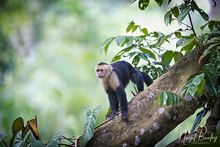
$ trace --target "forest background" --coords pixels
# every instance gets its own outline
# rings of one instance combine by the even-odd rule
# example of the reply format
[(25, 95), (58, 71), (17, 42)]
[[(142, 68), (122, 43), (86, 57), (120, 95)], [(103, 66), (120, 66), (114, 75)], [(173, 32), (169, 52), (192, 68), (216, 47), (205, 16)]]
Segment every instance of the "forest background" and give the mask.
[[(85, 106), (90, 105), (92, 109), (102, 104), (102, 106), (96, 126), (105, 120), (105, 115), (109, 107), (109, 103), (106, 95), (95, 73), (94, 69), (97, 63), (103, 61), (110, 63), (114, 55), (121, 49), (116, 44), (112, 43), (107, 55), (101, 54), (99, 50), (102, 44), (107, 38), (118, 35), (130, 35), (125, 30), (129, 22), (134, 21), (135, 23), (147, 28), (149, 32), (156, 31), (160, 31), (166, 34), (179, 28), (177, 23), (167, 27), (163, 21), (164, 14), (167, 10), (165, 6), (159, 7), (153, 0), (150, 4), (148, 9), (141, 11), (138, 7), (136, 3), (132, 4), (127, 0), (100, 0), (96, 1), (86, 0), (27, 0), (4, 0), (0, 2), (0, 133), (5, 134), (10, 130), (13, 122), (18, 117), (23, 117), (25, 121), (33, 119), (36, 114), (38, 118), (38, 128), (43, 142), (50, 140), (55, 132), (66, 130), (65, 136), (69, 137), (73, 136), (77, 136), (83, 133), (84, 125), (86, 121)], [(164, 138), (157, 146), (163, 146), (169, 143), (182, 133), (190, 130), (195, 119), (197, 112), (181, 124)], [(211, 8), (212, 4), (209, 0), (201, 1), (197, 0), (197, 4), (210, 15), (210, 20), (215, 19), (219, 17), (219, 8)], [(200, 28), (195, 26), (201, 26), (201, 17), (195, 12), (192, 16), (196, 32), (201, 32)], [(129, 84), (126, 90), (128, 101), (133, 97), (131, 91), (134, 91), (133, 84)], [(175, 49), (175, 44), (167, 44), (166, 49)], [(206, 123), (202, 121), (200, 125), (202, 126)], [(185, 23), (188, 23), (186, 19)]]

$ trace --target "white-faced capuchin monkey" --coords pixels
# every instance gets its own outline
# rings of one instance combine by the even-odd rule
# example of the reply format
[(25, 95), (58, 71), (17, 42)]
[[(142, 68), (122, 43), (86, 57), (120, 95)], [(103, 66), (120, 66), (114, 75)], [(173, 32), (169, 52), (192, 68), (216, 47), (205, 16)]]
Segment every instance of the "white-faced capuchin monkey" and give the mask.
[(149, 76), (149, 75), (143, 72), (137, 70), (129, 63), (125, 61), (118, 61), (111, 64), (110, 65), (104, 62), (99, 63), (95, 68), (96, 74), (103, 86), (105, 90), (108, 95), (109, 100), (112, 112), (106, 118), (110, 117), (111, 119), (115, 119), (114, 118), (117, 113), (120, 103), (120, 108), (122, 115), (122, 120), (128, 122), (127, 100), (126, 95), (124, 89), (129, 82), (129, 80), (130, 80), (137, 85), (138, 92), (140, 92), (144, 90), (144, 81), (149, 87), (153, 82), (153, 81)]

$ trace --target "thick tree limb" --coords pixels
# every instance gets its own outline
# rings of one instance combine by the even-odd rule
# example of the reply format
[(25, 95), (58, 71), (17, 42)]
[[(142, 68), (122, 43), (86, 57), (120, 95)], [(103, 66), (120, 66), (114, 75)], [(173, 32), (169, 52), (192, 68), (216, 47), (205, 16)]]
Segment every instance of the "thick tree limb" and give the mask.
[(128, 104), (128, 109), (129, 121), (128, 123), (121, 121), (121, 114), (117, 115), (114, 120), (107, 120), (96, 128), (93, 136), (87, 145), (88, 146), (129, 146), (153, 146), (163, 138), (179, 124), (193, 114), (203, 101), (203, 99), (198, 99), (187, 96), (187, 100), (183, 101), (181, 105), (175, 105), (171, 107), (167, 107), (167, 106), (160, 108), (160, 101), (154, 108), (154, 103), (159, 95), (163, 90), (172, 92), (177, 93), (180, 88), (188, 79), (191, 75), (201, 70), (202, 65), (204, 65), (205, 61), (198, 62), (200, 57), (199, 53), (194, 50), (182, 58), (164, 74), (159, 78), (150, 86), (142, 92), (133, 98)]
[(220, 135), (217, 135), (216, 132), (216, 126), (218, 122), (220, 119), (220, 91), (214, 106), (212, 110), (211, 109), (211, 114), (208, 118), (205, 125), (206, 126), (200, 127), (195, 131), (189, 134), (188, 132), (184, 133), (177, 139), (170, 143), (167, 147), (177, 147), (187, 145), (192, 145), (201, 147), (202, 146), (210, 146), (214, 147), (217, 146), (219, 147), (220, 145)]

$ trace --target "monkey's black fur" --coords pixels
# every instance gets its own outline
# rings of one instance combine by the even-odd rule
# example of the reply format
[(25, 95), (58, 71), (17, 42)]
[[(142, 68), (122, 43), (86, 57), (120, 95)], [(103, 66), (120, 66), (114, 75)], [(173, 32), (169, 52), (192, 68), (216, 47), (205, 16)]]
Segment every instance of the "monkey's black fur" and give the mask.
[[(140, 92), (144, 90), (144, 83), (143, 85), (144, 81), (148, 87), (150, 85), (154, 82), (153, 81), (149, 76), (149, 75), (143, 72), (137, 70), (129, 63), (125, 61), (118, 61), (111, 64), (110, 65), (112, 68), (111, 72), (108, 77), (108, 79), (106, 78), (104, 82), (102, 82), (103, 85), (108, 95), (112, 112), (106, 117), (110, 117), (111, 119), (115, 119), (114, 118), (117, 113), (120, 103), (120, 107), (122, 114), (122, 120), (126, 121), (130, 121), (128, 120), (127, 105), (127, 101), (126, 94), (124, 90), (125, 86), (126, 87), (130, 80), (137, 85), (138, 92)], [(97, 66), (108, 65), (107, 63), (102, 62), (97, 65)]]

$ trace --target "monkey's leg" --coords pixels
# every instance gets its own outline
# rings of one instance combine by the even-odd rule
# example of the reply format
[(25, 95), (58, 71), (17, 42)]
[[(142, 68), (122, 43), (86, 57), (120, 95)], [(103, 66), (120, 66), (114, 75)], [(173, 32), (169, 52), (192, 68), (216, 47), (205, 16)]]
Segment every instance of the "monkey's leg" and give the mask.
[(144, 90), (144, 80), (141, 73), (140, 72), (136, 70), (132, 75), (131, 78), (132, 82), (136, 84), (138, 89), (138, 93)]
[(122, 114), (122, 120), (126, 122), (128, 122), (129, 121), (128, 116), (127, 101), (126, 94), (124, 90), (124, 88), (120, 87), (118, 89), (117, 87), (116, 94), (117, 92), (117, 97), (120, 105), (120, 109)]

